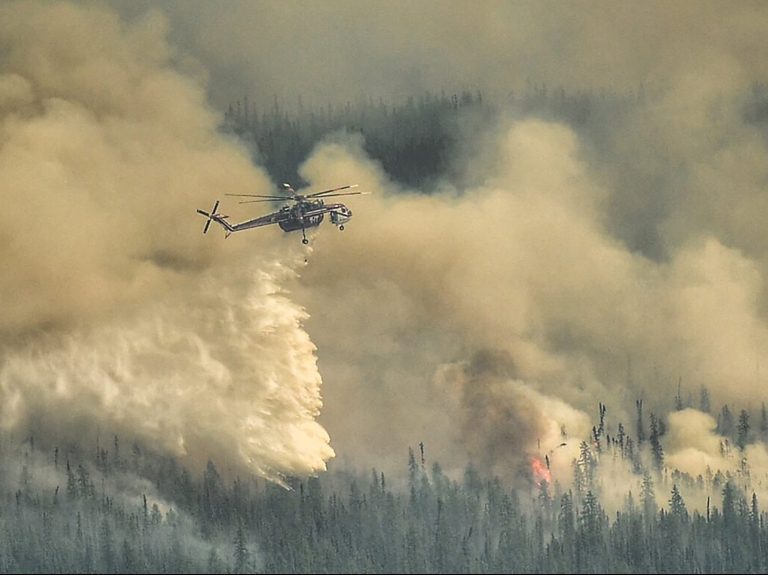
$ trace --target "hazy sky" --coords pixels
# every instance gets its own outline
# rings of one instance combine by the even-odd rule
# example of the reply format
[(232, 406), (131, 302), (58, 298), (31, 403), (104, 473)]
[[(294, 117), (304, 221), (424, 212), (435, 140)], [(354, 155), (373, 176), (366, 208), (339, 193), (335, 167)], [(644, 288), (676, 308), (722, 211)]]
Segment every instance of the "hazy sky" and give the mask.
[(439, 90), (481, 89), (500, 96), (526, 88), (528, 82), (579, 89), (628, 91), (642, 85), (664, 85), (683, 74), (695, 74), (727, 65), (764, 70), (765, 6), (763, 2), (653, 1), (642, 2), (601, 0), (560, 1), (431, 0), (409, 1), (333, 0), (325, 2), (291, 1), (245, 1), (115, 2), (123, 14), (145, 14), (147, 6), (166, 14), (170, 22), (169, 35), (175, 45), (201, 62), (210, 79), (209, 91), (219, 106), (246, 95), (260, 103), (271, 104), (274, 95), (292, 105), (300, 93), (305, 103), (323, 104), (362, 96), (389, 99)]

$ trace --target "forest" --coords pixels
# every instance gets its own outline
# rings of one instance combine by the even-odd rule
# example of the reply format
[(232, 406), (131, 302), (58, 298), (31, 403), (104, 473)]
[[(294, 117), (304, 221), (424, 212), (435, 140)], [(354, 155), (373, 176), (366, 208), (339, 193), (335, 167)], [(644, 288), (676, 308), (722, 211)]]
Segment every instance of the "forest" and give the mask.
[[(610, 157), (611, 125), (631, 112), (641, 110), (653, 98), (642, 85), (620, 92), (604, 91), (569, 91), (562, 87), (551, 90), (545, 85), (530, 85), (520, 93), (511, 91), (502, 98), (485, 97), (480, 90), (465, 90), (452, 94), (426, 92), (418, 97), (411, 96), (397, 102), (386, 102), (380, 98), (360, 96), (356, 102), (315, 108), (303, 105), (301, 97), (290, 107), (276, 99), (270, 109), (258, 109), (246, 96), (229, 104), (224, 114), (224, 129), (250, 145), (256, 163), (263, 165), (274, 180), (304, 184), (297, 170), (319, 140), (338, 131), (361, 134), (367, 155), (380, 162), (385, 172), (397, 183), (426, 191), (441, 179), (453, 179), (460, 177), (453, 162), (485, 131), (502, 116), (512, 118), (537, 117), (567, 124), (600, 153)], [(768, 83), (754, 83), (749, 93), (743, 96), (742, 113), (746, 121), (763, 129), (768, 138)]]
[(256, 163), (264, 166), (275, 181), (302, 182), (297, 168), (322, 138), (337, 131), (361, 134), (366, 154), (380, 162), (386, 173), (396, 182), (416, 188), (427, 189), (441, 178), (451, 179), (457, 176), (452, 161), (464, 151), (464, 142), (471, 142), (503, 113), (515, 117), (535, 116), (565, 122), (584, 133), (608, 125), (613, 117), (643, 104), (646, 97), (643, 87), (624, 93), (567, 92), (562, 87), (550, 92), (545, 85), (530, 85), (522, 95), (511, 92), (502, 99), (485, 97), (480, 90), (466, 90), (448, 95), (427, 92), (418, 97), (410, 96), (397, 103), (361, 96), (356, 102), (315, 108), (306, 107), (300, 98), (290, 108), (276, 100), (270, 109), (260, 110), (245, 97), (230, 104), (225, 113), (225, 128), (251, 145)]
[[(126, 449), (116, 435), (106, 444), (37, 447), (33, 436), (20, 439), (5, 435), (2, 442), (0, 571), (4, 572), (123, 573), (321, 573), (330, 572), (425, 573), (697, 573), (759, 573), (768, 570), (768, 514), (749, 484), (749, 464), (744, 460), (738, 474), (718, 472), (695, 478), (664, 468), (661, 419), (651, 413), (648, 422), (638, 408), (637, 434), (650, 425), (647, 439), (626, 433), (622, 424), (612, 436), (604, 423), (605, 406), (599, 405), (600, 420), (590, 437), (580, 442), (580, 457), (573, 461), (573, 482), (567, 490), (530, 472), (513, 479), (492, 477), (468, 463), (461, 478), (449, 478), (437, 461), (429, 462), (424, 444), (406, 450), (401, 477), (391, 479), (374, 468), (367, 471), (335, 467), (319, 477), (286, 477), (284, 486), (254, 477), (225, 479), (210, 460), (202, 474), (192, 473), (174, 460), (134, 443)], [(768, 433), (768, 418), (764, 404), (754, 429), (746, 409), (736, 419), (727, 404), (718, 413), (718, 432), (741, 453), (746, 442), (764, 439)], [(640, 492), (628, 492), (619, 508), (609, 513), (601, 499), (607, 481), (599, 475), (602, 462), (618, 459), (642, 478)], [(682, 493), (694, 489), (713, 494), (700, 511), (688, 505)]]
[[(567, 488), (529, 470), (511, 478), (494, 476), (468, 462), (460, 478), (445, 472), (438, 461), (428, 460), (429, 445), (403, 446), (402, 472), (391, 478), (377, 469), (348, 468), (331, 461), (329, 471), (316, 477), (285, 477), (283, 486), (257, 477), (227, 477), (210, 461), (201, 473), (183, 467), (172, 457), (113, 435), (90, 444), (59, 445), (5, 432), (0, 437), (3, 464), (0, 468), (0, 572), (79, 573), (363, 573), (681, 573), (759, 573), (768, 571), (768, 513), (758, 495), (745, 449), (751, 443), (768, 441), (768, 419), (765, 404), (746, 409), (723, 405), (714, 409), (704, 388), (697, 402), (684, 401), (680, 394), (666, 412), (644, 413), (639, 399), (635, 423), (608, 428), (602, 403), (591, 436), (577, 439), (580, 447)], [(624, 93), (567, 92), (534, 85), (524, 92), (493, 101), (477, 90), (448, 95), (427, 93), (395, 104), (372, 98), (320, 109), (276, 102), (269, 110), (258, 110), (246, 97), (231, 104), (223, 117), (222, 129), (249, 144), (255, 163), (265, 166), (273, 180), (302, 184), (298, 169), (316, 142), (339, 130), (361, 134), (366, 152), (397, 182), (427, 192), (440, 181), (460, 178), (454, 162), (472, 136), (487, 128), (500, 113), (556, 119), (575, 127), (591, 147), (609, 146), (603, 138), (614, 118), (647, 105), (643, 87)], [(723, 451), (740, 460), (737, 474), (718, 470), (694, 478), (667, 467), (662, 446), (668, 413), (693, 407), (716, 418)], [(638, 479), (642, 489), (618, 502), (607, 500), (604, 466), (617, 461)], [(744, 117), (758, 126), (768, 127), (768, 89), (758, 84), (744, 100)], [(688, 493), (705, 494), (704, 507), (686, 499)]]

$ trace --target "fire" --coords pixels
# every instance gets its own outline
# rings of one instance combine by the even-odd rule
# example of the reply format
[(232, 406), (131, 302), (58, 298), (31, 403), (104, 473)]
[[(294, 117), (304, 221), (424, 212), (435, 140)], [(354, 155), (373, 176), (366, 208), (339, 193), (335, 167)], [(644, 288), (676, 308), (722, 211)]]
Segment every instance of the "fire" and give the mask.
[(538, 457), (533, 457), (531, 460), (531, 468), (534, 480), (537, 486), (541, 486), (542, 482), (546, 482), (547, 484), (551, 484), (551, 472), (547, 465)]

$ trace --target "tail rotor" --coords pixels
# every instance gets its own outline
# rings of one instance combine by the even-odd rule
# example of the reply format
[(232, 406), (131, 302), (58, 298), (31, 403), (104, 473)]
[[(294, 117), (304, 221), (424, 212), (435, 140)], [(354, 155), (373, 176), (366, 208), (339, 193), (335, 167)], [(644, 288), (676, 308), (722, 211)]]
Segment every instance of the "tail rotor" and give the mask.
[(219, 200), (216, 201), (211, 212), (209, 213), (199, 209), (195, 211), (207, 218), (207, 220), (204, 226), (203, 233), (206, 234), (209, 228), (214, 216), (217, 216), (216, 211), (219, 205)]

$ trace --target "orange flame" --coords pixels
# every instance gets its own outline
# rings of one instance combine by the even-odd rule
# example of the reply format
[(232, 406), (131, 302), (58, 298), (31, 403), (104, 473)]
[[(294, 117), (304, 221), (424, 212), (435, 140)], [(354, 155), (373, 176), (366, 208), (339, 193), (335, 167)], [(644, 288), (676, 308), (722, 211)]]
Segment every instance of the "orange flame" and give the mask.
[(537, 457), (532, 457), (531, 462), (531, 467), (534, 480), (537, 486), (541, 486), (542, 482), (545, 482), (550, 485), (552, 481), (551, 477), (551, 473), (549, 469), (541, 459)]

